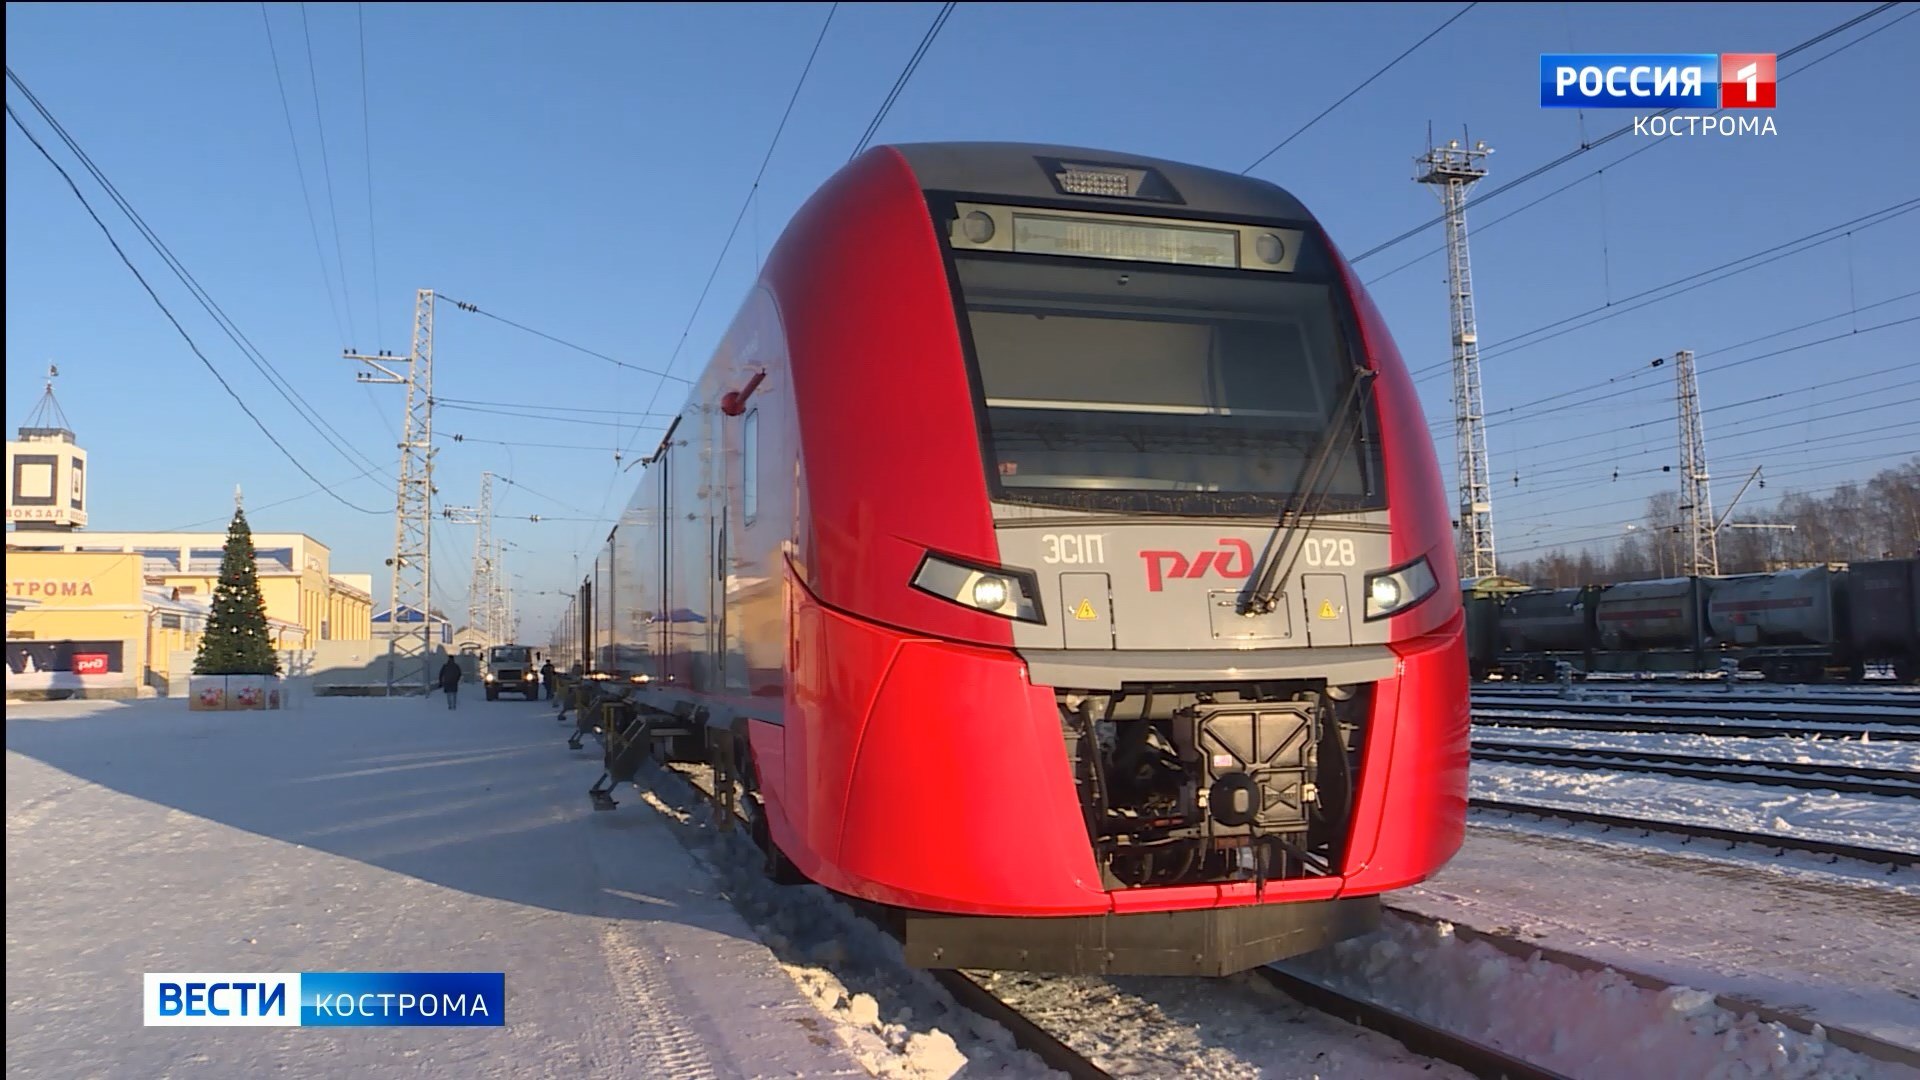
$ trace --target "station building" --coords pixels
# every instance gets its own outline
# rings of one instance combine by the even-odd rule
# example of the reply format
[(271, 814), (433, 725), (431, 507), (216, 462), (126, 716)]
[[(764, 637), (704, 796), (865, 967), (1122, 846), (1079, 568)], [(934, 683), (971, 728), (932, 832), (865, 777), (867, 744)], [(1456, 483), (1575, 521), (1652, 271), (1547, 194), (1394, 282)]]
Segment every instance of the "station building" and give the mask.
[[(6, 648), (8, 696), (18, 691), (76, 691), (121, 696), (174, 691), (199, 645), (217, 586), (226, 532), (88, 532), (87, 452), (80, 447), (52, 391), (58, 368), (49, 367), (45, 391), (14, 439), (6, 442)], [(324, 642), (344, 643), (331, 651), (343, 655), (372, 652), (372, 574), (334, 574), (327, 546), (302, 533), (253, 533), (257, 569), (274, 649), (305, 651), (309, 668)]]
[[(226, 533), (16, 532), (8, 535), (6, 561), (9, 616), (6, 629), (9, 690), (68, 689), (61, 677), (91, 689), (167, 693), (171, 653), (197, 650), (217, 581)], [(321, 641), (367, 641), (371, 639), (371, 574), (332, 574), (327, 547), (306, 534), (255, 533), (256, 564), (274, 646), (278, 650), (312, 649)]]

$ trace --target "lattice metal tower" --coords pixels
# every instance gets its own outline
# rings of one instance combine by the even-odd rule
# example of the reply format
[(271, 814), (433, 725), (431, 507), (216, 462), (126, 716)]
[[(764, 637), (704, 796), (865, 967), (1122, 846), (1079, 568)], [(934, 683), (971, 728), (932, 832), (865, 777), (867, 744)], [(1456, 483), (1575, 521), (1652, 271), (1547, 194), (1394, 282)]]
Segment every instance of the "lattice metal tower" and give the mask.
[(1676, 387), (1678, 404), (1681, 487), (1679, 504), (1690, 549), (1690, 575), (1718, 575), (1717, 526), (1713, 513), (1708, 469), (1696, 376), (1692, 351), (1682, 350), (1675, 354)]
[[(392, 587), (388, 642), (388, 690), (415, 684), (428, 693), (435, 677), (430, 565), (432, 484), (432, 366), (435, 293), (427, 288), (417, 292), (411, 353), (403, 358), (384, 351), (372, 356), (345, 351), (345, 358), (362, 362), (375, 370), (356, 372), (357, 381), (372, 384), (403, 384), (407, 390), (396, 497), (395, 549), (389, 561)], [(397, 366), (405, 361), (404, 375)]]
[(1492, 152), (1481, 142), (1464, 149), (1456, 139), (1443, 146), (1434, 146), (1416, 161), (1418, 182), (1434, 185), (1443, 205), (1448, 263), (1459, 501), (1457, 543), (1461, 573), (1475, 578), (1496, 573), (1496, 557), (1492, 517), (1490, 467), (1485, 433), (1475, 311), (1472, 295), (1466, 217), (1467, 194), (1472, 185), (1487, 174), (1483, 159)]
[(499, 580), (498, 548), (492, 537), (491, 526), (493, 518), (491, 503), (492, 472), (482, 472), (479, 504), (474, 507), (445, 507), (442, 514), (455, 524), (473, 524), (476, 530), (468, 609), (468, 627), (482, 636), (488, 646), (504, 643), (510, 639), (506, 632)]

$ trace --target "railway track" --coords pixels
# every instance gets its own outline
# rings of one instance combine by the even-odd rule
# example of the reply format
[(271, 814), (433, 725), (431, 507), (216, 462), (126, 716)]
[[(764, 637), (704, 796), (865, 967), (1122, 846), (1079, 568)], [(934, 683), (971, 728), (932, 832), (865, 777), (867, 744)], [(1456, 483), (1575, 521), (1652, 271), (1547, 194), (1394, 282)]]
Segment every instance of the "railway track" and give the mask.
[(1577, 683), (1573, 698), (1561, 698), (1555, 689), (1476, 686), (1471, 693), (1475, 700), (1493, 704), (1544, 704), (1557, 701), (1578, 700), (1660, 703), (1741, 704), (1809, 707), (1834, 706), (1860, 707), (1867, 706), (1895, 709), (1920, 709), (1920, 692), (1849, 691), (1803, 694), (1738, 690), (1688, 690), (1612, 689), (1602, 685)]
[(1491, 709), (1475, 705), (1471, 719), (1477, 727), (1646, 734), (1682, 734), (1760, 738), (1796, 738), (1819, 737), (1854, 740), (1895, 741), (1920, 741), (1920, 723), (1853, 722), (1849, 723), (1790, 724), (1726, 720), (1685, 720), (1641, 713), (1631, 718), (1553, 715), (1541, 710)]
[[(1566, 1076), (1375, 1003), (1345, 993), (1298, 974), (1270, 966), (1253, 969), (1245, 977), (1267, 983), (1300, 1004), (1344, 1022), (1392, 1038), (1413, 1053), (1454, 1065), (1483, 1080), (1571, 1080)], [(1113, 1074), (982, 985), (972, 974), (962, 970), (932, 969), (927, 972), (962, 1007), (1005, 1028), (1019, 1048), (1030, 1052), (1050, 1067), (1076, 1080), (1110, 1080)], [(710, 776), (695, 767), (667, 767), (664, 771), (679, 778), (703, 800), (711, 797)], [(892, 933), (889, 920), (878, 906), (862, 901), (839, 898), (848, 909), (883, 932)]]
[[(1838, 1027), (1740, 995), (1716, 994), (1715, 1004), (1736, 1016), (1750, 1013), (1761, 1020), (1878, 1060), (1920, 1071), (1920, 1050), (1845, 1027)], [(1480, 942), (1518, 960), (1532, 962), (1536, 957), (1567, 969), (1582, 972), (1611, 972), (1643, 989), (1659, 992), (1675, 988), (1673, 982), (1619, 965), (1544, 945), (1537, 941), (1500, 932), (1483, 930), (1446, 919), (1450, 934), (1464, 942)], [(1430, 927), (1443, 921), (1421, 912), (1389, 906), (1385, 910), (1388, 917)]]
[(1475, 740), (1471, 748), (1476, 761), (1654, 774), (1684, 778), (1891, 797), (1920, 798), (1920, 772), (1814, 763), (1735, 760), (1719, 757), (1608, 748), (1571, 747)]
[(1887, 850), (1816, 839), (1748, 832), (1690, 823), (1633, 818), (1548, 805), (1478, 797), (1471, 797), (1468, 804), (1474, 809), (1601, 826), (1646, 834), (1663, 833), (1687, 838), (1724, 842), (1730, 847), (1741, 844), (1827, 856), (1834, 860), (1845, 858), (1886, 866), (1889, 874), (1920, 867), (1920, 853)]
[(1515, 702), (1475, 699), (1472, 704), (1474, 712), (1551, 712), (1590, 716), (1626, 716), (1677, 719), (1731, 717), (1743, 720), (1769, 720), (1821, 724), (1843, 724), (1920, 725), (1920, 708), (1883, 706), (1856, 708), (1849, 703), (1788, 705), (1751, 703), (1732, 696), (1711, 702), (1607, 701), (1553, 698)]

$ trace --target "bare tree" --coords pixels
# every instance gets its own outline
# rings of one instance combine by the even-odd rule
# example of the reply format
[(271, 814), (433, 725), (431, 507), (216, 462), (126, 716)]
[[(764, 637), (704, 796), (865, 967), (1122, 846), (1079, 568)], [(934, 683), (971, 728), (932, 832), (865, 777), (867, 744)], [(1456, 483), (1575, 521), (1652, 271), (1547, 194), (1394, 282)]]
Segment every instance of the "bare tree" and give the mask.
[[(1791, 492), (1772, 509), (1738, 513), (1738, 521), (1751, 524), (1788, 525), (1791, 529), (1723, 529), (1718, 537), (1721, 573), (1738, 574), (1804, 566), (1899, 557), (1920, 557), (1920, 455), (1863, 482), (1842, 484), (1825, 495)], [(1643, 523), (1614, 544), (1606, 554), (1583, 550), (1577, 557), (1559, 549), (1507, 565), (1502, 572), (1538, 587), (1564, 587), (1684, 575), (1687, 563), (1676, 492), (1661, 492), (1648, 498)]]

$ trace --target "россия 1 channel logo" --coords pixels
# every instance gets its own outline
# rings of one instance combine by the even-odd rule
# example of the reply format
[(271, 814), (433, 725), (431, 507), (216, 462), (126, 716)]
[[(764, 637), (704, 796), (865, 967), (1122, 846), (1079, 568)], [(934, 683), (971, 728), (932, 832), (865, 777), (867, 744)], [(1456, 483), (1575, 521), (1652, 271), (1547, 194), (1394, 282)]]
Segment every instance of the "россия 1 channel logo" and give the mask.
[(322, 972), (318, 973), (145, 973), (142, 1022), (149, 1026), (504, 1026), (504, 973), (440, 972)]
[(1664, 114), (1635, 119), (1636, 132), (1648, 134), (1775, 134), (1772, 115), (1702, 116), (1671, 115), (1670, 110), (1693, 108), (1716, 111), (1771, 110), (1776, 106), (1777, 63), (1775, 54), (1542, 54), (1540, 58), (1540, 96), (1542, 108), (1614, 108), (1668, 111)]

